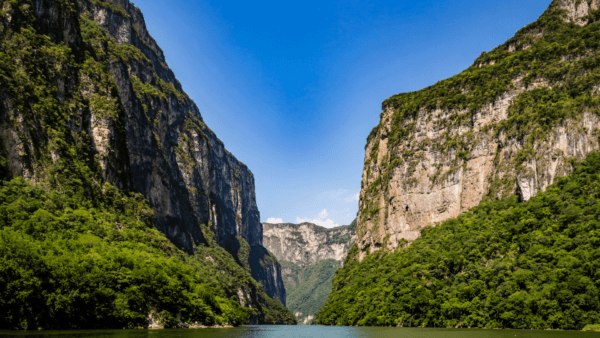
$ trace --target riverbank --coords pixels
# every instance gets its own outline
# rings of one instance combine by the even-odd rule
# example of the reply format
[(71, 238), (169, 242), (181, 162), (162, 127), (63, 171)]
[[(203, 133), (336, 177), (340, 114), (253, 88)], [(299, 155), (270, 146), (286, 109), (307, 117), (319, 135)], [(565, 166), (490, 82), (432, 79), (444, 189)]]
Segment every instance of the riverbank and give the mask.
[(495, 330), (469, 329), (425, 328), (369, 327), (306, 326), (262, 325), (245, 325), (225, 330), (210, 330), (214, 327), (208, 327), (204, 330), (188, 330), (182, 329), (160, 330), (71, 330), (57, 331), (51, 330), (43, 332), (31, 331), (0, 331), (0, 337), (5, 338), (21, 338), (27, 336), (34, 338), (51, 338), (62, 337), (69, 338), (253, 338), (257, 337), (268, 338), (326, 337), (331, 338), (359, 337), (364, 338), (418, 338), (422, 337), (435, 338), (457, 337), (466, 338), (513, 338), (517, 337), (538, 338), (583, 338), (590, 337), (595, 333), (578, 331), (513, 330), (509, 329)]

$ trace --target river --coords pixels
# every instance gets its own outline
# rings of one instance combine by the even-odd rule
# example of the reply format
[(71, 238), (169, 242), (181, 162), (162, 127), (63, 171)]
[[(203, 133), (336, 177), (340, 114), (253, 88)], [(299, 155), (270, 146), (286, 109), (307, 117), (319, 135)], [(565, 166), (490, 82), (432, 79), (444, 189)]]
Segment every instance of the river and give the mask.
[(447, 337), (468, 338), (509, 338), (522, 337), (535, 338), (600, 337), (600, 333), (571, 331), (551, 331), (460, 329), (383, 328), (361, 327), (294, 326), (245, 326), (237, 328), (221, 329), (202, 329), (190, 330), (186, 329), (166, 330), (91, 330), (69, 331), (37, 331), (33, 332), (15, 331), (0, 331), (0, 337), (16, 337), (55, 338), (59, 337), (76, 338), (353, 338), (357, 337), (374, 338), (443, 338)]

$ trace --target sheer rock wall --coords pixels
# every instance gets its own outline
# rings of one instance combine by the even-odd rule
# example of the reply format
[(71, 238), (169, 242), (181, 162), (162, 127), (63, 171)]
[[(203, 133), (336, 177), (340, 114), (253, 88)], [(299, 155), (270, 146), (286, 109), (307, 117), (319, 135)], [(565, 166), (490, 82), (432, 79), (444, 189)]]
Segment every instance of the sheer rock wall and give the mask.
[[(89, 159), (90, 167), (101, 172), (104, 180), (123, 190), (142, 194), (148, 199), (156, 217), (155, 226), (176, 245), (189, 253), (194, 253), (194, 246), (206, 242), (201, 225), (206, 225), (215, 233), (216, 241), (240, 261), (240, 253), (246, 242), (250, 248), (249, 262), (238, 262), (243, 266), (252, 266), (251, 273), (263, 286), (267, 294), (285, 305), (285, 291), (281, 277), (281, 268), (276, 260), (271, 259), (262, 244), (262, 227), (255, 197), (253, 173), (225, 149), (224, 145), (205, 124), (196, 105), (183, 91), (173, 72), (167, 66), (163, 52), (148, 32), (141, 11), (127, 0), (75, 1), (34, 0), (23, 8), (35, 17), (35, 29), (47, 36), (53, 43), (66, 45), (77, 60), (82, 61), (86, 53), (95, 53), (83, 44), (81, 25), (91, 21), (100, 26), (107, 35), (109, 41), (95, 41), (104, 49), (134, 46), (141, 54), (122, 49), (127, 56), (120, 58), (107, 54), (109, 79), (99, 79), (80, 69), (63, 65), (63, 75), (55, 77), (56, 97), (60, 104), (66, 97), (89, 103), (89, 108), (72, 111), (69, 125), (73, 134), (89, 139), (93, 153)], [(28, 121), (0, 85), (0, 137), (2, 150), (10, 173), (37, 182), (44, 182), (49, 165), (45, 158), (49, 156), (57, 164), (61, 159), (57, 153), (44, 154), (39, 151), (41, 145), (47, 146), (51, 143), (35, 122)], [(2, 29), (19, 29), (19, 20), (8, 6), (0, 18)], [(109, 115), (102, 109), (107, 106), (114, 111)], [(95, 105), (99, 100), (107, 103)]]
[(276, 224), (264, 223), (264, 237), (263, 241), (266, 248), (277, 257), (278, 260), (291, 262), (301, 267), (312, 265), (324, 260), (331, 259), (343, 262), (346, 257), (349, 250), (354, 243), (354, 229), (350, 226), (345, 226), (327, 229), (314, 224), (305, 222), (300, 224), (292, 224), (288, 223), (280, 224)]
[[(429, 109), (421, 106), (412, 116), (405, 116), (400, 124), (395, 126), (396, 107), (388, 101), (384, 102), (380, 123), (369, 136), (365, 150), (365, 163), (362, 177), (357, 230), (358, 259), (362, 260), (368, 254), (382, 249), (393, 250), (408, 245), (420, 236), (421, 229), (458, 216), (488, 198), (498, 198), (516, 194), (525, 202), (553, 183), (556, 177), (568, 174), (571, 169), (570, 160), (582, 160), (590, 152), (599, 149), (598, 134), (599, 116), (591, 111), (582, 111), (576, 116), (558, 121), (544, 136), (529, 144), (523, 135), (508, 134), (498, 127), (510, 118), (514, 102), (524, 93), (541, 88), (550, 88), (560, 84), (541, 77), (524, 81), (525, 73), (512, 79), (512, 88), (472, 112), (460, 107)], [(563, 9), (561, 16), (564, 21), (583, 26), (592, 21), (588, 15), (599, 8), (600, 1), (555, 0), (548, 10)], [(510, 53), (517, 53), (529, 48), (546, 33), (532, 29), (525, 37), (529, 43), (519, 43), (519, 39), (511, 39), (503, 47)], [(469, 149), (463, 152), (447, 140), (458, 140)], [(390, 145), (391, 135), (400, 132), (406, 132), (394, 145)], [(495, 67), (495, 60), (477, 63), (473, 67)], [(461, 123), (453, 123), (459, 116), (470, 116)], [(565, 54), (562, 63), (574, 59)], [(474, 88), (463, 87), (463, 93), (467, 93)], [(591, 96), (600, 94), (596, 87)], [(404, 94), (399, 94), (397, 100), (401, 101)]]

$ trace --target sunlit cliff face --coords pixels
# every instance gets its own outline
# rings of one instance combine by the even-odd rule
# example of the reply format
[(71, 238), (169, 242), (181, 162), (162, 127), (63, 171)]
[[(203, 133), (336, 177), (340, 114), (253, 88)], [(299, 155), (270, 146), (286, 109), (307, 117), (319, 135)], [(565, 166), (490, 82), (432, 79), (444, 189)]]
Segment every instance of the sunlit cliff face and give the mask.
[[(520, 30), (516, 36), (491, 52), (482, 54), (469, 69), (449, 79), (417, 92), (398, 95), (384, 101), (380, 124), (372, 132), (367, 142), (359, 205), (357, 240), (360, 261), (368, 254), (382, 249), (391, 250), (408, 245), (420, 236), (421, 229), (458, 216), (488, 198), (494, 199), (516, 194), (525, 202), (553, 183), (556, 177), (568, 174), (571, 170), (570, 159), (582, 160), (591, 151), (598, 149), (599, 145), (594, 131), (598, 125), (598, 117), (585, 108), (578, 108), (563, 117), (542, 116), (543, 110), (535, 107), (549, 105), (569, 107), (569, 102), (541, 102), (564, 86), (590, 74), (585, 71), (585, 60), (595, 55), (593, 50), (556, 51), (552, 54), (543, 54), (542, 49), (556, 37), (549, 28), (544, 28), (544, 19), (554, 15), (564, 22), (576, 24), (568, 34), (578, 37), (592, 19), (589, 15), (600, 7), (600, 1), (559, 0), (552, 3), (539, 22)], [(552, 75), (558, 67), (567, 67), (565, 61), (574, 63), (560, 80)], [(593, 88), (577, 95), (595, 97), (599, 92)], [(528, 60), (544, 58), (534, 70)]]

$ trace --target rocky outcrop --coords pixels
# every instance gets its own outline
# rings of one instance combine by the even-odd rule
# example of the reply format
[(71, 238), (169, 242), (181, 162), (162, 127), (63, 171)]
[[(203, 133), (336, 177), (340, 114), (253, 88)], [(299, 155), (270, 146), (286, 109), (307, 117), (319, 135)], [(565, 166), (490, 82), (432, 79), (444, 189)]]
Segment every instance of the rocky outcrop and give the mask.
[[(157, 227), (181, 247), (192, 253), (194, 243), (201, 241), (200, 224), (208, 224), (215, 233), (219, 244), (226, 246), (232, 237), (240, 236), (246, 240), (250, 246), (260, 246), (262, 238), (259, 216), (254, 193), (254, 178), (249, 169), (226, 150), (223, 144), (203, 122), (198, 108), (183, 92), (181, 86), (165, 63), (164, 55), (146, 30), (143, 16), (139, 10), (127, 1), (115, 1), (115, 5), (124, 10), (129, 17), (120, 12), (83, 2), (81, 10), (88, 10), (92, 18), (120, 45), (129, 44), (139, 49), (149, 61), (131, 58), (124, 63), (116, 62), (111, 69), (125, 113), (125, 130), (133, 190), (143, 192), (149, 200), (155, 212)], [(142, 82), (139, 86), (148, 85), (162, 89), (164, 95), (138, 95), (134, 82)]]
[(305, 222), (300, 224), (277, 224), (263, 223), (264, 232), (263, 239), (265, 247), (281, 261), (287, 261), (302, 267), (313, 265), (321, 261), (332, 259), (338, 261), (343, 261), (346, 257), (349, 250), (354, 243), (354, 229), (352, 225), (338, 227), (329, 229), (310, 223)]
[(591, 12), (600, 9), (600, 0), (586, 0), (582, 1), (566, 0), (553, 1), (555, 2), (551, 6), (555, 6), (564, 11), (563, 19), (567, 22), (571, 22), (581, 26), (583, 26), (589, 23), (590, 19), (588, 16)]
[(287, 299), (287, 306), (295, 315), (299, 323), (304, 325), (311, 324), (314, 317), (326, 300), (331, 290), (331, 281), (336, 270), (340, 268), (355, 240), (356, 219), (349, 225), (329, 229), (310, 223), (292, 224), (288, 223), (282, 224), (264, 223), (263, 244), (278, 259), (282, 266), (281, 275), (285, 286)]
[[(250, 249), (251, 275), (261, 282), (267, 294), (285, 304), (285, 295), (278, 262), (270, 256), (262, 245), (263, 233), (255, 197), (254, 177), (250, 170), (225, 149), (224, 145), (205, 124), (196, 105), (185, 93), (166, 63), (163, 52), (148, 32), (141, 11), (127, 0), (95, 0), (65, 1), (36, 0), (22, 6), (19, 13), (5, 5), (0, 17), (3, 29), (17, 29), (26, 15), (34, 15), (36, 29), (47, 36), (53, 43), (66, 46), (64, 53), (72, 56), (74, 62), (85, 64), (83, 68), (72, 67), (58, 58), (49, 60), (59, 73), (54, 77), (57, 101), (69, 108), (68, 135), (59, 137), (67, 142), (90, 144), (91, 153), (83, 160), (93, 172), (100, 172), (103, 180), (123, 190), (144, 194), (154, 211), (156, 227), (180, 248), (192, 254), (195, 246), (207, 242), (201, 226), (206, 225), (215, 235), (215, 240), (236, 258), (247, 244)], [(0, 85), (0, 134), (2, 153), (10, 173), (37, 182), (49, 181), (49, 173), (67, 155), (58, 151), (52, 130), (25, 113), (26, 109)]]
[[(565, 92), (565, 83), (587, 77), (589, 73), (582, 64), (596, 55), (596, 50), (558, 52), (542, 57), (542, 46), (547, 35), (550, 42), (553, 34), (541, 21), (518, 32), (517, 36), (488, 54), (483, 53), (473, 66), (461, 74), (415, 93), (399, 94), (385, 101), (380, 123), (368, 138), (359, 204), (357, 239), (360, 261), (369, 253), (382, 249), (391, 250), (407, 245), (420, 236), (421, 229), (458, 216), (485, 200), (517, 194), (522, 201), (527, 201), (548, 187), (557, 177), (569, 174), (571, 159), (581, 160), (590, 152), (599, 148), (598, 136), (599, 118), (595, 108), (585, 105), (564, 107), (562, 111), (569, 109), (569, 114), (543, 115), (549, 107), (561, 107), (566, 101), (548, 99), (549, 95)], [(556, 0), (541, 18), (561, 17), (563, 21), (583, 27), (593, 20), (592, 12), (598, 9), (598, 1)], [(535, 70), (531, 65), (532, 58), (556, 68), (565, 65), (563, 78), (546, 79), (543, 66)], [(591, 103), (598, 94), (597, 89), (580, 87), (579, 92), (570, 91), (572, 96), (589, 97)], [(483, 87), (501, 91), (494, 95)], [(518, 66), (522, 71), (510, 74)], [(491, 83), (497, 87), (485, 87)]]

